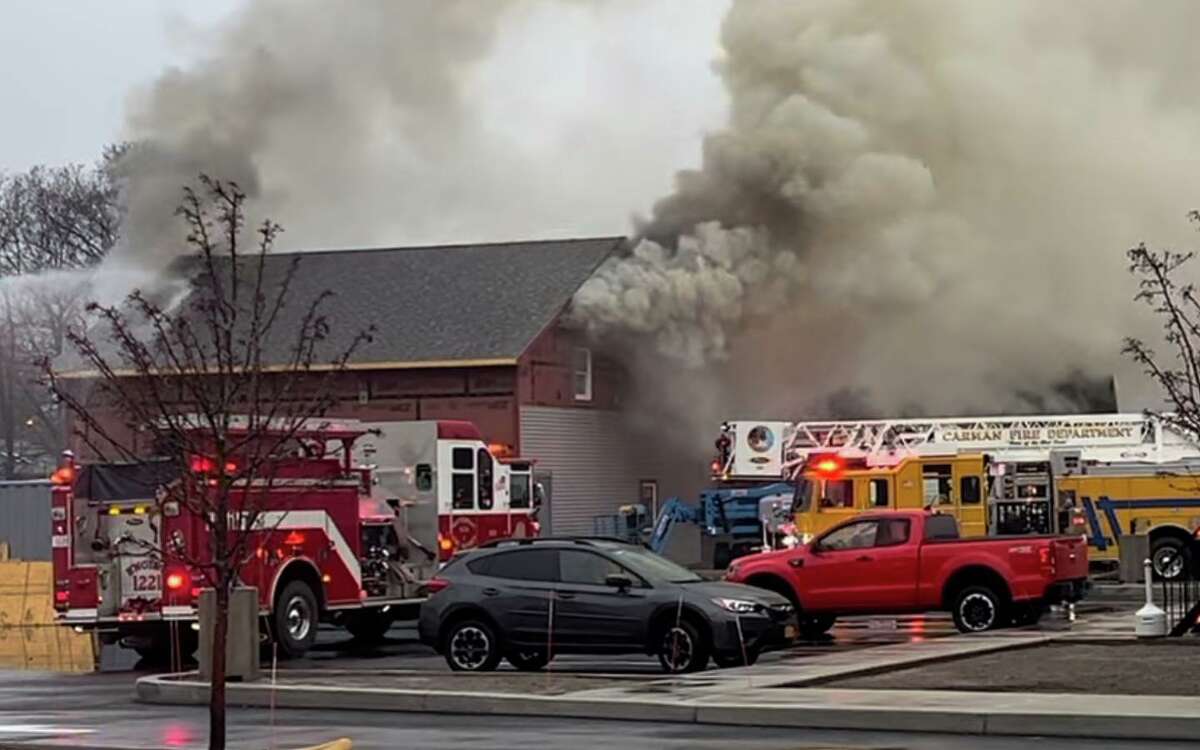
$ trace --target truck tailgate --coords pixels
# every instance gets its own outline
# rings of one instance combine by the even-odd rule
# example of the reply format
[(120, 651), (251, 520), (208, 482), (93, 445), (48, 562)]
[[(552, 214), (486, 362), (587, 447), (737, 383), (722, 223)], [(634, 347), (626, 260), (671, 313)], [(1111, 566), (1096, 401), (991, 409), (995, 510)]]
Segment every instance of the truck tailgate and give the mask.
[(1088, 578), (1088, 566), (1087, 547), (1082, 536), (1077, 537), (1060, 537), (1051, 541), (1051, 548), (1055, 563), (1055, 578), (1059, 581), (1066, 581)]

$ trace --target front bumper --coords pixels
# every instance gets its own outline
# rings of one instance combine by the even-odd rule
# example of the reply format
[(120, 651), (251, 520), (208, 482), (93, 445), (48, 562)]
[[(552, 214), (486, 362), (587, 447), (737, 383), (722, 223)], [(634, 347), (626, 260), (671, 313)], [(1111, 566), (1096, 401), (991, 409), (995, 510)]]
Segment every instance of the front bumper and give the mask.
[(796, 614), (792, 612), (785, 615), (731, 615), (714, 624), (713, 650), (717, 652), (734, 655), (741, 654), (744, 645), (745, 649), (759, 653), (790, 647), (798, 637), (798, 624)]

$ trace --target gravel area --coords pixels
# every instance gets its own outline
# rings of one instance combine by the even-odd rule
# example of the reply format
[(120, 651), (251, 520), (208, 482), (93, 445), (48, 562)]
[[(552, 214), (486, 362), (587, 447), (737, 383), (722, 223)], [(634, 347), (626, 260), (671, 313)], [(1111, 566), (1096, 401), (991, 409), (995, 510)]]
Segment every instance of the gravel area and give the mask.
[(925, 665), (874, 675), (851, 678), (824, 683), (822, 687), (856, 689), (898, 689), (1105, 694), (1199, 696), (1200, 692), (1200, 637), (1182, 640), (1096, 644), (1078, 643), (1057, 643)]

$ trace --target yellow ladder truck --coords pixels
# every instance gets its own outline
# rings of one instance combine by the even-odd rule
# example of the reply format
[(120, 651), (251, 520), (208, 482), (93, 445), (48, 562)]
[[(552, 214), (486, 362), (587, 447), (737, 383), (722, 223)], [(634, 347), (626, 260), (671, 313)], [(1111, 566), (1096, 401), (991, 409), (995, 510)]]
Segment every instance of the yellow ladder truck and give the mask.
[(1158, 575), (1175, 578), (1187, 570), (1200, 522), (1200, 446), (1161, 418), (1143, 413), (1022, 417), (985, 417), (807, 422), (735, 421), (723, 424), (713, 474), (720, 483), (743, 484), (784, 479), (795, 483), (795, 537), (804, 542), (849, 516), (871, 509), (933, 508), (956, 517), (965, 536), (1080, 533), (1088, 538), (1090, 560), (1117, 561), (1122, 536), (1148, 533)]

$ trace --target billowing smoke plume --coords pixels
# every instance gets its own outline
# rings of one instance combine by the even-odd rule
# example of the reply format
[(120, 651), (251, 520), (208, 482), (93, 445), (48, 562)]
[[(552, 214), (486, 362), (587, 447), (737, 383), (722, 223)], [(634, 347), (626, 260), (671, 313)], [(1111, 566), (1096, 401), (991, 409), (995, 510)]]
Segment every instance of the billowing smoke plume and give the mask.
[(514, 4), (508, 0), (404, 0), (358, 0), (345, 6), (320, 0), (251, 0), (217, 33), (204, 58), (192, 68), (169, 71), (131, 101), (126, 135), (136, 144), (118, 167), (125, 181), (127, 213), (123, 242), (113, 261), (134, 260), (139, 267), (163, 265), (181, 252), (181, 225), (173, 213), (183, 185), (193, 183), (200, 172), (238, 182), (251, 199), (253, 214), (279, 220), (309, 248), (328, 242), (351, 244), (379, 239), (380, 229), (413, 200), (446, 198), (402, 189), (404, 172), (445, 158), (470, 138), (462, 93), (463, 78), (489, 53), (500, 17)]
[(1063, 408), (1052, 385), (1080, 370), (1105, 375), (1120, 370), (1120, 338), (1141, 331), (1122, 251), (1140, 240), (1167, 244), (1191, 240), (1184, 213), (1200, 201), (1200, 106), (1190, 81), (1200, 59), (1191, 31), (1200, 26), (1200, 5), (1184, 0), (1152, 3), (1112, 0), (1079, 7), (1028, 0), (876, 2), (872, 0), (735, 0), (722, 29), (723, 58), (716, 64), (732, 101), (728, 127), (707, 137), (699, 170), (680, 172), (674, 193), (657, 203), (631, 255), (610, 261), (574, 298), (573, 319), (600, 337), (618, 341), (644, 359), (655, 402), (707, 421), (696, 428), (707, 437), (714, 417), (799, 417), (850, 394), (885, 414), (1028, 408), (1028, 394), (1038, 394), (1041, 408)]

